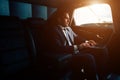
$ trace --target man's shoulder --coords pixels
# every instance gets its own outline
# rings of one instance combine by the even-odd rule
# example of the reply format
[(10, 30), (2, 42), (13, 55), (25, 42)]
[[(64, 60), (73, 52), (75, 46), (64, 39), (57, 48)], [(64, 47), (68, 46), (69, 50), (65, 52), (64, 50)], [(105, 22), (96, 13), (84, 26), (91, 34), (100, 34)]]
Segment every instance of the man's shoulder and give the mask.
[(58, 25), (56, 25), (52, 28), (55, 30), (59, 30), (62, 29), (62, 26)]

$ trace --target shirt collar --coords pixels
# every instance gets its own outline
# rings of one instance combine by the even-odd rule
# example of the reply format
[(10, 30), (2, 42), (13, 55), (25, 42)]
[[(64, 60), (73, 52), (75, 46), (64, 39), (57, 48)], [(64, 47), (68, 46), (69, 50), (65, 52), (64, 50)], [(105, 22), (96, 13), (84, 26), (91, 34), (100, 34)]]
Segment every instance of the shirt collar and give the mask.
[(62, 30), (67, 29), (70, 27), (68, 26), (69, 27), (64, 27), (60, 25), (57, 26), (61, 26), (60, 27)]

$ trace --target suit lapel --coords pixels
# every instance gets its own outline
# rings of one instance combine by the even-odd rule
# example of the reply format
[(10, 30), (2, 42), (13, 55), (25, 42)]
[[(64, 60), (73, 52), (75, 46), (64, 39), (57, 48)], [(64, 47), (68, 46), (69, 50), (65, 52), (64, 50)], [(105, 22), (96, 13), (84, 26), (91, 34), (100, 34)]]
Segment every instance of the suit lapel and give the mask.
[(56, 30), (58, 33), (60, 38), (64, 44), (65, 45), (69, 44), (68, 43), (66, 38), (61, 28), (60, 27), (59, 25)]

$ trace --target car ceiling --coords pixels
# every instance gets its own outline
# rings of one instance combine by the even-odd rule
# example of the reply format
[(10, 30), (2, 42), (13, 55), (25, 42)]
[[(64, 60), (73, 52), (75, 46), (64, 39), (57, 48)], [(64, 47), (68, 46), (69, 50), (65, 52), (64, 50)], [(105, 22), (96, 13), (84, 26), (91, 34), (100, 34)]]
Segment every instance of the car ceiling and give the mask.
[(107, 2), (111, 0), (9, 0), (12, 1), (16, 1), (29, 3), (43, 5), (53, 7), (61, 7), (61, 5), (65, 7), (66, 6), (72, 7), (70, 6), (74, 7), (76, 7), (80, 6), (78, 7), (86, 5), (93, 3), (96, 3)]

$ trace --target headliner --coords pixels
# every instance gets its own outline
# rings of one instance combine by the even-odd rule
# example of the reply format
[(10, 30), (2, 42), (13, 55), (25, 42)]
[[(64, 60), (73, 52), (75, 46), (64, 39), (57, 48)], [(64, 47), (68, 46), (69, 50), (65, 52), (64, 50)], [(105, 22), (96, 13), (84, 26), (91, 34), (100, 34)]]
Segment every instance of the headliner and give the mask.
[[(12, 1), (17, 1), (22, 2), (35, 4), (47, 6), (52, 7), (57, 7), (55, 8), (62, 7), (67, 7), (65, 6), (74, 7), (78, 7), (91, 4), (94, 3), (105, 3), (111, 1), (109, 0), (9, 0)], [(62, 5), (62, 6), (61, 7), (61, 5)]]

